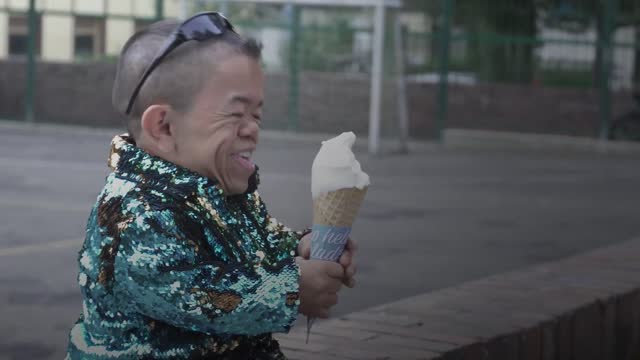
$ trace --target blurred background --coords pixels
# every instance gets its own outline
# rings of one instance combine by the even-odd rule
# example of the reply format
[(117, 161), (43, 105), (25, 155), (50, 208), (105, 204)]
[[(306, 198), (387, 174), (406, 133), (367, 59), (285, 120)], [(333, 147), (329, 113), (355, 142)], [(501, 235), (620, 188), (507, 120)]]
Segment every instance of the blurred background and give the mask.
[(68, 333), (83, 308), (77, 282), (77, 253), (82, 243), (87, 218), (108, 173), (106, 165), (110, 139), (125, 128), (123, 121), (111, 107), (111, 90), (119, 50), (134, 32), (164, 17), (183, 19), (198, 11), (222, 10), (241, 33), (262, 41), (266, 86), (264, 128), (256, 162), (261, 166), (261, 192), (274, 216), (294, 229), (308, 227), (311, 218), (310, 167), (321, 141), (344, 131), (354, 131), (359, 137), (355, 150), (364, 170), (370, 174), (373, 182), (352, 233), (360, 243), (358, 288), (342, 292), (334, 314), (338, 316), (487, 276), (558, 259), (638, 238), (640, 106), (633, 98), (640, 85), (640, 2), (636, 0), (273, 0), (197, 1), (161, 0), (0, 0), (0, 359), (63, 359)]
[[(261, 1), (113, 0), (1, 0), (0, 5), (0, 95), (0, 118), (113, 127), (116, 117), (108, 101), (117, 55), (131, 33), (160, 18), (184, 18), (197, 11), (216, 10), (226, 13), (242, 33), (260, 39), (264, 45), (264, 65), (268, 75), (266, 128), (308, 132), (334, 132), (346, 125), (358, 133), (368, 133), (375, 122), (374, 137), (430, 139), (443, 139), (446, 129), (476, 129), (608, 138), (613, 120), (634, 109), (632, 91), (640, 79), (640, 2), (633, 0), (495, 0), (491, 1), (441, 0)], [(372, 121), (371, 113), (380, 112)]]

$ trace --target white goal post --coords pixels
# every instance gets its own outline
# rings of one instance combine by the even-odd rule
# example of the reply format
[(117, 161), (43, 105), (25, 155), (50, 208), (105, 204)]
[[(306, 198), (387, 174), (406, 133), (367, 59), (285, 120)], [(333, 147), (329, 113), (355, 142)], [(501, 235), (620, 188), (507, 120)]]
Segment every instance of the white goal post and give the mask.
[(380, 152), (380, 132), (382, 97), (383, 75), (385, 40), (385, 24), (386, 12), (388, 8), (398, 8), (402, 7), (402, 0), (227, 0), (220, 3), (248, 3), (281, 4), (290, 4), (304, 6), (316, 6), (320, 7), (329, 6), (360, 7), (368, 7), (374, 9), (374, 27), (373, 40), (372, 63), (370, 97), (369, 122), (369, 152), (375, 154)]

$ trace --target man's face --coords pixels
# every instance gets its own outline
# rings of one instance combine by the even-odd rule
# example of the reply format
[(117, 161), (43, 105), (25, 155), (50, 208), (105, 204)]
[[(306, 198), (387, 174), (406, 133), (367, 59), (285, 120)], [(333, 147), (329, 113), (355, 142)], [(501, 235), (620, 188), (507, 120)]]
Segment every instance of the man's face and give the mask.
[(191, 109), (186, 113), (176, 117), (173, 121), (172, 129), (176, 147), (174, 162), (209, 178), (218, 180), (226, 195), (241, 194), (247, 190), (248, 180), (255, 170), (251, 157), (258, 143), (264, 93), (264, 76), (258, 61), (243, 55), (231, 55), (219, 63), (211, 74), (203, 73), (208, 78), (201, 92), (194, 101)]

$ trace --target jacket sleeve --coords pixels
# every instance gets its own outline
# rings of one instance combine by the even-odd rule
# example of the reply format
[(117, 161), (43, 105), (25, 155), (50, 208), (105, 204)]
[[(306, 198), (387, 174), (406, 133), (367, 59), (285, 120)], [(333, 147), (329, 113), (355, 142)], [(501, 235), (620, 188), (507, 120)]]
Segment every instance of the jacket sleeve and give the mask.
[(142, 211), (132, 214), (131, 221), (121, 233), (122, 238), (115, 264), (115, 288), (135, 311), (149, 317), (186, 329), (212, 334), (255, 335), (272, 332), (287, 332), (297, 317), (299, 303), (298, 289), (299, 269), (293, 257), (286, 258), (274, 264), (251, 263), (239, 264), (224, 257), (224, 246), (219, 239), (214, 239), (214, 255), (203, 261), (197, 245), (176, 226), (176, 218), (170, 211)]
[(282, 224), (268, 213), (266, 205), (257, 191), (252, 194), (262, 227), (267, 232), (271, 242), (276, 242), (279, 244), (278, 248), (281, 256), (298, 256), (297, 249), (298, 245), (305, 232), (304, 230), (300, 231), (294, 231)]

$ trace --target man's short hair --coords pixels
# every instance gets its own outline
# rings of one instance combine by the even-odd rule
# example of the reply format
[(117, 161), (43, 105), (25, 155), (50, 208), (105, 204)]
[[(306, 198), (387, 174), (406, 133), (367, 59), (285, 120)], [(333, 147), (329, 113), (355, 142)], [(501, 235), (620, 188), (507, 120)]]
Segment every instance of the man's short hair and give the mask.
[(216, 62), (222, 59), (221, 55), (231, 53), (244, 55), (259, 61), (261, 57), (261, 45), (253, 38), (244, 38), (233, 32), (229, 31), (205, 41), (190, 41), (182, 44), (175, 49), (155, 68), (142, 87), (134, 103), (130, 114), (126, 116), (126, 109), (133, 91), (146, 69), (155, 57), (170, 34), (179, 27), (180, 22), (173, 20), (164, 20), (152, 24), (146, 28), (134, 34), (123, 47), (119, 59), (112, 94), (112, 103), (116, 110), (127, 117), (127, 128), (130, 134), (136, 138), (140, 131), (140, 117), (149, 106), (160, 102), (169, 104), (177, 111), (185, 112), (190, 108), (195, 97), (202, 89), (204, 82), (203, 71), (212, 71)]

